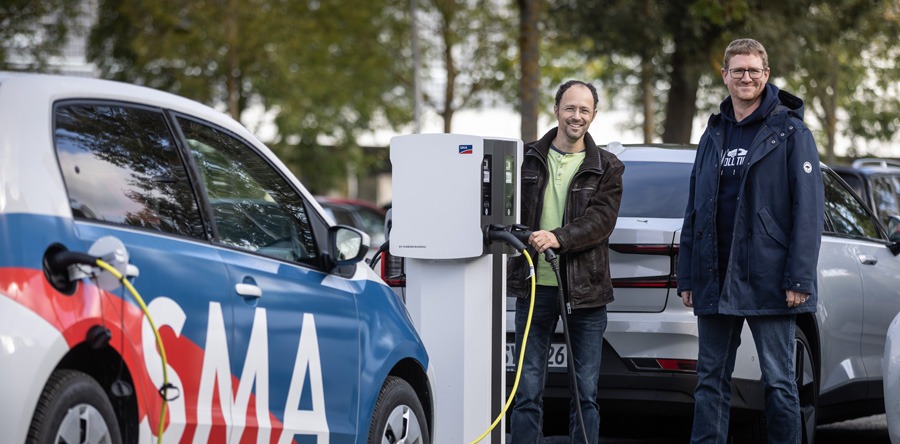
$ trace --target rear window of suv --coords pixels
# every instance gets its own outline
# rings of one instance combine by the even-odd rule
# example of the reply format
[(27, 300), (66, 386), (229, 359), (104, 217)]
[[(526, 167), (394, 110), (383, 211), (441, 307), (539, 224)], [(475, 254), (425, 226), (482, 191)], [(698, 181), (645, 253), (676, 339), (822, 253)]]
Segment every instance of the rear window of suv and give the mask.
[(625, 169), (623, 176), (623, 194), (619, 213), (619, 217), (672, 218), (683, 218), (688, 198), (690, 174), (692, 167), (692, 163), (628, 161), (624, 161)]

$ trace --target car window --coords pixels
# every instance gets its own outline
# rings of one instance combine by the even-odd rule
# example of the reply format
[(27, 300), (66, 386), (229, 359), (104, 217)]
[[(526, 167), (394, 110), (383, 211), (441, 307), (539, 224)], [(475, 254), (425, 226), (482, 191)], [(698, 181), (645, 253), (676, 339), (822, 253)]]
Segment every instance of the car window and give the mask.
[(872, 181), (873, 198), (877, 213), (883, 224), (887, 226), (891, 216), (900, 214), (900, 205), (898, 205), (898, 191), (896, 178), (889, 176), (877, 176)]
[(354, 221), (351, 213), (349, 209), (338, 206), (328, 206), (329, 209), (334, 220), (336, 224), (349, 226), (359, 228)]
[(859, 175), (845, 172), (836, 172), (857, 194), (865, 199), (866, 194), (865, 187), (863, 179)]
[(283, 260), (311, 263), (318, 256), (306, 207), (303, 200), (280, 174), (254, 150), (234, 136), (202, 123), (179, 117), (178, 122), (188, 142), (190, 152), (200, 172), (213, 213), (219, 242), (245, 250)]
[(74, 217), (83, 219), (114, 223), (197, 238), (205, 238), (204, 229), (198, 205), (187, 175), (185, 166), (161, 110), (107, 103), (63, 103), (55, 107), (54, 142)]
[(362, 225), (361, 229), (368, 233), (383, 234), (385, 221), (383, 214), (364, 206), (357, 206), (357, 212)]
[(683, 218), (687, 203), (689, 190), (689, 183), (692, 164), (688, 163), (665, 162), (625, 161), (625, 169), (623, 175), (623, 193), (619, 213), (619, 217)]
[(833, 175), (823, 174), (825, 197), (825, 213), (830, 223), (832, 232), (845, 235), (877, 239), (882, 238), (876, 222), (849, 190), (840, 183)]

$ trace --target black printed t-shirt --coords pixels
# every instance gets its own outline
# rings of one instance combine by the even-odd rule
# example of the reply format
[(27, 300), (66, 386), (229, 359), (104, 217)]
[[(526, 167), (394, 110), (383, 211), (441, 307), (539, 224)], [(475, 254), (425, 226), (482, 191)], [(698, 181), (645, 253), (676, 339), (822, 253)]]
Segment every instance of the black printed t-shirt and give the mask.
[(717, 205), (717, 233), (719, 275), (720, 288), (723, 283), (731, 249), (737, 204), (743, 171), (750, 154), (754, 139), (764, 124), (765, 119), (778, 104), (776, 94), (769, 94), (768, 84), (763, 93), (762, 103), (752, 114), (739, 122), (735, 120), (733, 107), (730, 97), (725, 100), (720, 107), (725, 124), (725, 134), (721, 161)]

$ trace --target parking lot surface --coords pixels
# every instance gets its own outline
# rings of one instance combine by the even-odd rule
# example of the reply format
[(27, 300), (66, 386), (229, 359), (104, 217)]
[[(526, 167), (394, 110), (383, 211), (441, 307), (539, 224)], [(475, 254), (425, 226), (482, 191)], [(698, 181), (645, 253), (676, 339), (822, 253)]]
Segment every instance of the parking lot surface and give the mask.
[[(600, 444), (682, 444), (689, 442), (690, 436), (690, 418), (655, 418), (650, 420), (644, 419), (615, 417), (606, 419), (600, 424), (604, 430), (601, 434)], [(849, 443), (890, 444), (885, 416), (881, 414), (817, 427), (815, 444), (844, 444)], [(567, 444), (571, 442), (567, 436), (555, 435), (545, 438), (545, 444)]]

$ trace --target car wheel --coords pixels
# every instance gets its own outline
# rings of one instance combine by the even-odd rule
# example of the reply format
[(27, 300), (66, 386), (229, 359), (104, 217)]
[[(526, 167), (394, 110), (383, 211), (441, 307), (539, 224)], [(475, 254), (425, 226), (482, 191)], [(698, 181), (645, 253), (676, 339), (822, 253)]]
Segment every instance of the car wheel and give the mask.
[(810, 344), (802, 330), (798, 328), (796, 332), (795, 371), (796, 384), (798, 389), (801, 417), (802, 444), (812, 444), (815, 438), (819, 384), (818, 375)]
[(389, 376), (380, 391), (373, 414), (368, 439), (368, 444), (430, 444), (427, 424), (422, 406), (413, 388), (405, 381), (397, 377)]
[(26, 442), (32, 444), (121, 444), (120, 431), (112, 405), (100, 385), (92, 378), (81, 372), (69, 370), (58, 370), (52, 374), (42, 393), (33, 417)]

